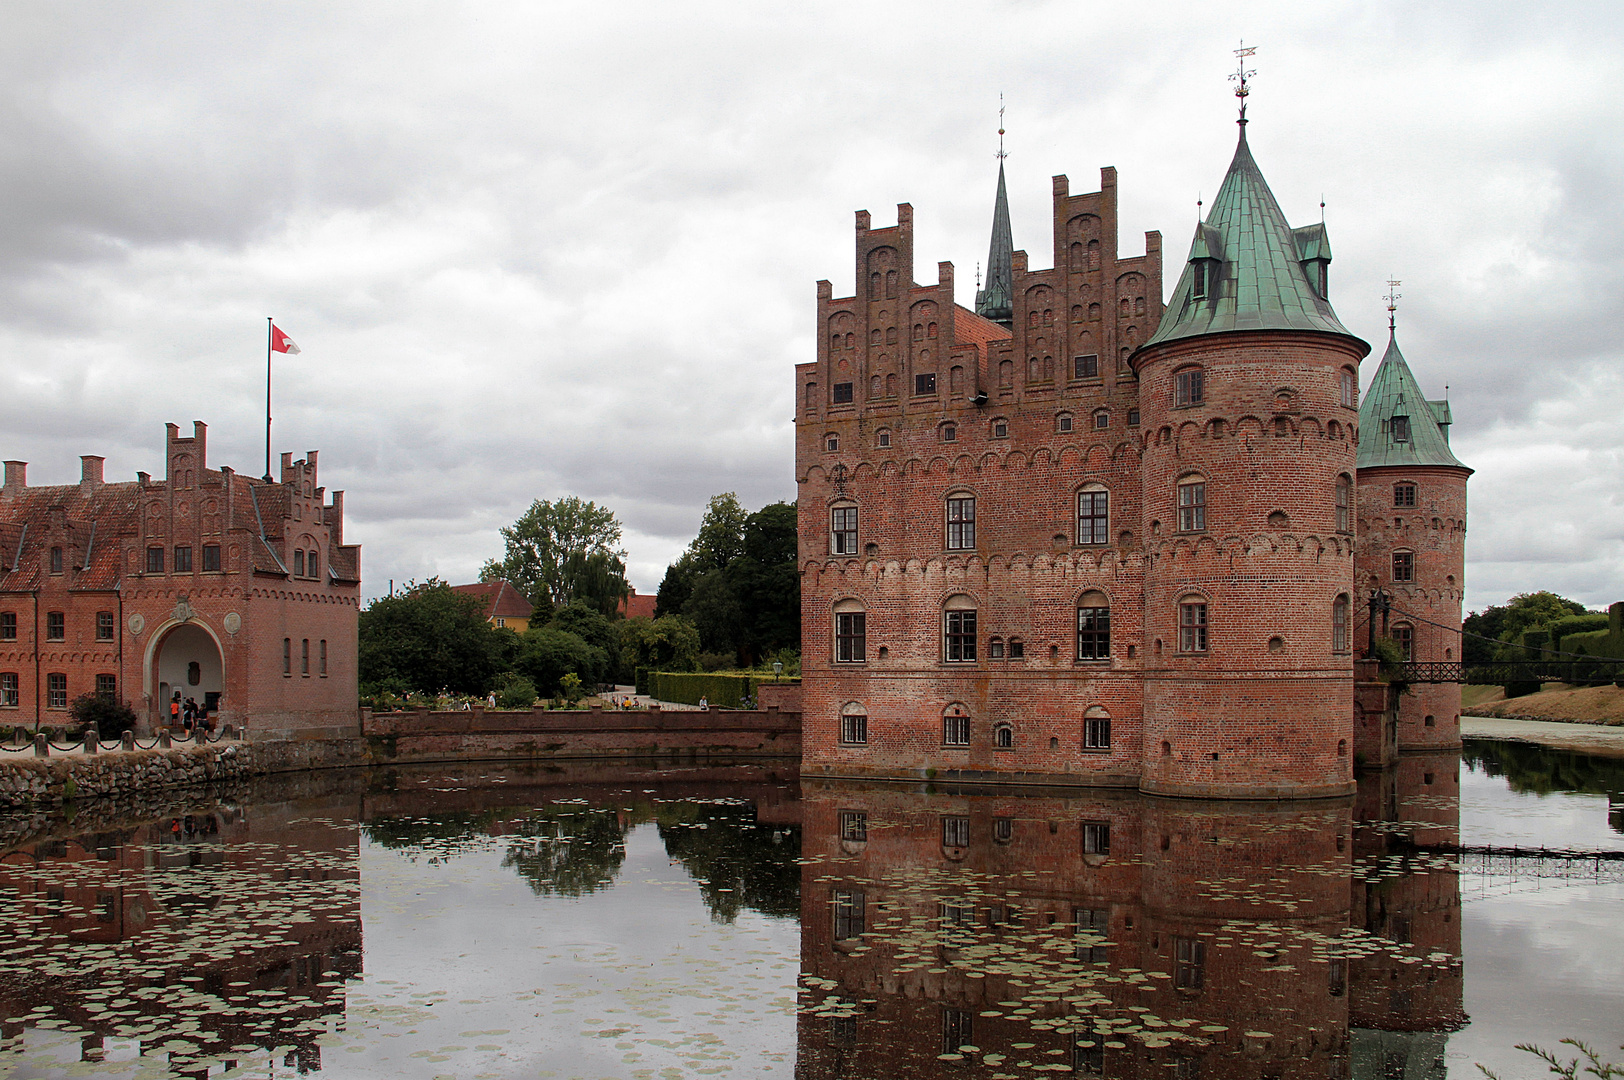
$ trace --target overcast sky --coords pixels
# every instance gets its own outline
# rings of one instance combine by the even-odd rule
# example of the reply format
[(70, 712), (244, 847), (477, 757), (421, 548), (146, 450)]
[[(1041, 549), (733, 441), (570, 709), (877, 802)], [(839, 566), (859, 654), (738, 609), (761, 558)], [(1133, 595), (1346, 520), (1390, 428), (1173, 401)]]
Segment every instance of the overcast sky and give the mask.
[(694, 532), (708, 495), (734, 489), (748, 508), (793, 497), (792, 364), (813, 358), (814, 281), (851, 293), (853, 210), (892, 225), (898, 201), (914, 204), (919, 277), (950, 259), (965, 304), (988, 246), (999, 92), (1008, 103), (1008, 173), (1016, 245), (1050, 266), (1049, 177), (1066, 172), (1074, 192), (1096, 190), (1101, 165), (1119, 169), (1123, 252), (1140, 252), (1145, 229), (1164, 232), (1172, 287), (1203, 193), (1210, 201), (1233, 150), (1232, 48), (1257, 45), (1248, 139), (1292, 223), (1314, 222), (1322, 195), (1335, 253), (1332, 300), (1345, 324), (1375, 345), (1366, 381), (1385, 342), (1384, 279), (1401, 278), (1400, 341), (1425, 390), (1453, 400), (1456, 453), (1472, 467), (1468, 606), (1548, 587), (1597, 606), (1624, 597), (1624, 46), (1624, 5), (1601, 3), (907, 3), (820, 4), (52, 3), (11, 2), (0, 46), (0, 456), (31, 461), (31, 483), (76, 482), (80, 453), (106, 454), (109, 479), (162, 471), (162, 423), (209, 422), (211, 463), (262, 473), (265, 316), (270, 315), (305, 351), (279, 367), (275, 449), (322, 451), (322, 481), (347, 491), (348, 539), (362, 543), (368, 597), (410, 577), (470, 581), (532, 499), (574, 494), (611, 506), (625, 526), (632, 583), (649, 593)]

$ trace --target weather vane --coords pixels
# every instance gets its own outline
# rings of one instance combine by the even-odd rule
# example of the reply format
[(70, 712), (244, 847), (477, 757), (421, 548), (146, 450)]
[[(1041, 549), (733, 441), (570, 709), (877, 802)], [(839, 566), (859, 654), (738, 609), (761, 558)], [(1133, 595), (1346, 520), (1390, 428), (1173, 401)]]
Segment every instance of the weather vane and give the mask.
[(1397, 301), (1403, 295), (1397, 291), (1397, 287), (1401, 285), (1401, 281), (1396, 279), (1387, 279), (1388, 292), (1384, 297), (1387, 302), (1387, 309), (1389, 313), (1390, 331), (1395, 328), (1395, 316)]
[(998, 131), (999, 139), (999, 149), (996, 156), (1000, 161), (1004, 160), (1007, 156), (1004, 146), (1004, 137), (1005, 133), (1004, 118), (1005, 108), (1003, 102), (1003, 94), (1000, 92), (999, 127)]
[(1240, 100), (1240, 114), (1239, 123), (1245, 125), (1247, 99), (1249, 92), (1248, 79), (1256, 74), (1255, 69), (1249, 71), (1246, 66), (1246, 59), (1254, 55), (1257, 47), (1245, 48), (1243, 39), (1240, 43), (1241, 47), (1233, 51), (1237, 58), (1238, 70), (1230, 75), (1229, 79), (1237, 83), (1235, 94)]

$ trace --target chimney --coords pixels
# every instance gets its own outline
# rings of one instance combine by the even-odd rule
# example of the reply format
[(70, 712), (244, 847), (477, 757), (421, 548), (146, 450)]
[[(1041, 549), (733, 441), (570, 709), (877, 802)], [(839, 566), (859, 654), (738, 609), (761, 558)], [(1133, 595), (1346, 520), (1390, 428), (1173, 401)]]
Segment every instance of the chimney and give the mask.
[(193, 439), (196, 445), (196, 456), (197, 474), (200, 480), (206, 467), (206, 441), (207, 425), (202, 421), (194, 419), (194, 432)]
[(332, 503), (326, 516), (326, 523), (330, 531), (330, 545), (335, 548), (343, 545), (344, 505), (344, 492), (341, 490), (333, 492)]
[(10, 495), (19, 493), (27, 487), (26, 478), (27, 463), (22, 461), (8, 461), (4, 461), (4, 494)]
[(87, 497), (93, 494), (104, 482), (104, 467), (105, 457), (97, 455), (82, 455), (81, 494)]

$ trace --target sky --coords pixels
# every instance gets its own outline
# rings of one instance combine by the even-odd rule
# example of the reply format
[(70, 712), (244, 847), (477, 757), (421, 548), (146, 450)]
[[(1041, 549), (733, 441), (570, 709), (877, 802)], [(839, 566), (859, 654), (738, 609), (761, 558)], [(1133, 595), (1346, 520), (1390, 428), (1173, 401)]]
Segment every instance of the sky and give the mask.
[(1367, 382), (1386, 342), (1385, 281), (1399, 279), (1399, 341), (1425, 391), (1453, 402), (1455, 453), (1472, 467), (1466, 606), (1476, 608), (1544, 587), (1596, 606), (1624, 598), (1624, 163), (1624, 5), (1602, 3), (1213, 2), (1111, 5), (1070, 2), (715, 3), (7, 2), (0, 55), (0, 457), (30, 461), (30, 484), (77, 482), (80, 454), (105, 454), (109, 480), (162, 472), (163, 423), (208, 422), (211, 464), (263, 472), (265, 318), (271, 315), (304, 351), (278, 364), (274, 449), (321, 452), (321, 482), (346, 491), (347, 541), (362, 543), (366, 597), (410, 579), (472, 580), (531, 501), (573, 494), (611, 507), (623, 525), (631, 583), (646, 594), (695, 533), (708, 496), (734, 490), (747, 509), (793, 498), (793, 364), (814, 358), (815, 280), (851, 294), (853, 210), (889, 226), (900, 201), (915, 206), (917, 266), (952, 260), (961, 303), (973, 304), (974, 267), (987, 256), (1002, 93), (1015, 244), (1050, 266), (1050, 176), (1067, 173), (1074, 193), (1097, 189), (1100, 166), (1119, 169), (1122, 252), (1141, 252), (1146, 229), (1164, 233), (1171, 289), (1201, 198), (1216, 191), (1234, 147), (1233, 48), (1255, 45), (1248, 142), (1292, 223), (1314, 222), (1322, 199), (1333, 246), (1332, 301), (1345, 325), (1374, 344)]

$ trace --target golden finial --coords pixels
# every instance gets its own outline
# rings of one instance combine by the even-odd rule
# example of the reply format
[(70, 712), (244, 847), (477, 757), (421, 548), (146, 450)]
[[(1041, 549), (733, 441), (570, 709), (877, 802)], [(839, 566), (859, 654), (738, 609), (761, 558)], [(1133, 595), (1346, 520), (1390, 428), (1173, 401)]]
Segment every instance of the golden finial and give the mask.
[(1003, 101), (1003, 94), (1000, 92), (999, 127), (998, 131), (999, 139), (999, 149), (996, 157), (1002, 162), (1007, 156), (1004, 146), (1004, 138), (1005, 132), (1004, 119), (1005, 109)]
[(1249, 70), (1246, 66), (1246, 59), (1254, 55), (1257, 47), (1244, 47), (1244, 40), (1240, 40), (1241, 47), (1233, 51), (1237, 58), (1238, 70), (1230, 75), (1229, 79), (1237, 83), (1235, 94), (1240, 100), (1240, 110), (1239, 123), (1243, 125), (1247, 122), (1246, 117), (1246, 108), (1249, 91), (1248, 79), (1256, 74), (1255, 69)]
[(1403, 295), (1397, 291), (1397, 287), (1401, 285), (1401, 281), (1396, 279), (1387, 279), (1388, 293), (1383, 297), (1387, 302), (1387, 309), (1389, 313), (1390, 332), (1395, 331), (1397, 301)]

